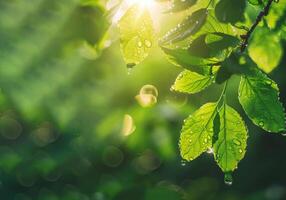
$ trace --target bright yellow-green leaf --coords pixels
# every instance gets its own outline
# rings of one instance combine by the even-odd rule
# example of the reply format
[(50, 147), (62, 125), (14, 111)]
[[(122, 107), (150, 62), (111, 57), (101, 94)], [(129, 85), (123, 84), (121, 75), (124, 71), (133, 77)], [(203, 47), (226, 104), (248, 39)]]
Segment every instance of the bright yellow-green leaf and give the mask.
[(242, 119), (238, 113), (232, 108), (224, 103), (219, 113), (220, 117), (220, 127), (218, 135), (218, 138), (214, 144), (213, 148), (215, 159), (217, 163), (223, 172), (229, 172), (234, 171), (237, 167), (238, 163), (244, 156), (246, 151), (247, 141), (247, 129)]
[(278, 36), (274, 34), (269, 30), (265, 29), (259, 29), (254, 36), (254, 37), (249, 46), (249, 54), (251, 58), (255, 61), (259, 68), (260, 68), (267, 73), (269, 73), (276, 68), (279, 64), (283, 54), (283, 48), (281, 44)]
[(207, 150), (212, 147), (213, 127), (213, 120), (217, 112), (217, 103), (207, 103), (200, 108), (192, 115), (185, 120), (181, 133), (180, 141), (179, 145), (182, 158), (188, 161), (190, 161), (196, 158), (200, 155)]
[(127, 66), (131, 67), (138, 64), (144, 60), (148, 55), (152, 46), (154, 45), (154, 31), (152, 19), (148, 10), (135, 5), (128, 9), (124, 16), (123, 16), (119, 22), (121, 51), (122, 50), (125, 62), (126, 62)]
[(214, 76), (208, 75), (203, 75), (193, 72), (186, 70), (185, 70), (178, 76), (173, 86), (172, 87), (173, 90), (186, 93), (193, 94), (197, 93), (203, 90), (212, 84), (214, 80)]

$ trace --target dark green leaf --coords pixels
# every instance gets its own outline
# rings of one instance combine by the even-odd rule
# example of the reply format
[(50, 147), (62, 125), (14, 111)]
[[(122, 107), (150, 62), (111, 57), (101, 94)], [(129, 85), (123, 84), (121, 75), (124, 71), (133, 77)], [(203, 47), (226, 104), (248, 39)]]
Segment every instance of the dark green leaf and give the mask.
[(167, 56), (168, 59), (174, 64), (178, 66), (180, 66), (191, 71), (196, 72), (200, 74), (205, 74), (203, 73), (207, 71), (211, 68), (209, 66), (214, 64), (220, 61), (215, 58), (206, 59), (204, 58), (193, 56), (190, 53), (187, 49), (179, 49), (181, 48), (174, 49), (170, 49), (162, 47), (163, 50)]
[(197, 11), (196, 11), (191, 15), (186, 18), (183, 22), (177, 25), (177, 27), (176, 27), (164, 36), (160, 42), (163, 44), (166, 43), (171, 43), (178, 42), (183, 40), (191, 35), (192, 35), (199, 31), (200, 29), (204, 24), (206, 20), (208, 14), (208, 10), (206, 9), (201, 9)]
[(260, 71), (256, 70), (252, 75), (246, 75), (242, 77), (239, 88), (239, 100), (242, 106), (249, 117), (253, 122), (255, 124), (267, 131), (277, 133), (285, 130), (285, 118), (284, 109), (279, 99), (279, 90), (277, 84)]
[(246, 0), (220, 0), (216, 6), (215, 9), (215, 13), (218, 20), (225, 23), (231, 23), (233, 24), (239, 21), (243, 21), (244, 11), (246, 7)]

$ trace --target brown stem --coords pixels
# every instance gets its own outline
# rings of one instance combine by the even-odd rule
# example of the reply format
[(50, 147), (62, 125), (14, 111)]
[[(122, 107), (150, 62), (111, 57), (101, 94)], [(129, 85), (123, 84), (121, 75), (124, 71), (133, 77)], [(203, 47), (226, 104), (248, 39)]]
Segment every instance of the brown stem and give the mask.
[(270, 8), (273, 2), (275, 2), (275, 0), (269, 0), (265, 7), (264, 8), (259, 14), (256, 19), (254, 23), (249, 30), (245, 35), (241, 35), (241, 37), (243, 40), (243, 41), (241, 45), (241, 53), (243, 53), (246, 49), (248, 45), (249, 41), (249, 40), (251, 36), (258, 24), (262, 21), (263, 17), (268, 15)]

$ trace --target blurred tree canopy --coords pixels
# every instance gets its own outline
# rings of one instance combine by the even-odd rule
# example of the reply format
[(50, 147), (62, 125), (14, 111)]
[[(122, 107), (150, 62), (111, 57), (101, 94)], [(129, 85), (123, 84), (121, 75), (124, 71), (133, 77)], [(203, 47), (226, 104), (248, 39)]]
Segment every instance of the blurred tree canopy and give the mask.
[[(199, 69), (189, 62), (197, 59), (176, 58), (184, 48), (178, 54), (176, 46), (186, 47), (196, 39), (189, 27), (195, 23), (194, 18), (202, 15), (206, 12), (195, 13), (207, 7), (216, 19), (237, 29), (235, 37), (240, 41), (246, 38), (240, 38), (247, 30), (244, 26), (251, 27), (260, 11), (264, 9), (269, 1), (232, 1), (228, 0), (214, 1), (197, 0), (175, 1), (156, 1), (161, 10), (151, 10), (150, 13), (162, 13), (155, 18), (161, 20), (159, 29), (154, 21), (155, 31), (148, 27), (148, 20), (154, 20), (153, 16), (143, 18), (140, 25), (147, 27), (145, 31), (139, 30), (141, 37), (148, 37), (147, 41), (143, 40), (141, 45), (145, 45), (143, 52), (129, 52), (130, 45), (139, 43), (123, 43), (130, 37), (132, 30), (122, 41), (122, 32), (126, 24), (137, 28), (131, 16), (123, 17), (118, 28), (112, 22), (118, 11), (117, 5), (108, 7), (105, 0), (0, 0), (0, 199), (14, 200), (79, 200), (140, 199), (144, 200), (163, 199), (170, 200), (185, 199), (190, 200), (211, 199), (230, 200), (234, 199), (264, 200), (282, 200), (286, 198), (286, 176), (284, 172), (286, 162), (283, 158), (286, 145), (285, 139), (278, 134), (265, 134), (264, 130), (253, 125), (244, 112), (237, 98), (240, 74), (231, 70), (231, 81), (228, 85), (228, 101), (241, 114), (249, 129), (248, 150), (235, 175), (235, 181), (232, 187), (225, 186), (220, 170), (213, 163), (212, 154), (202, 154), (197, 160), (190, 163), (181, 162), (180, 152), (178, 145), (183, 120), (206, 102), (215, 102), (220, 95), (223, 84), (210, 84), (215, 78), (205, 79), (207, 69), (194, 70), (197, 79), (187, 80), (201, 80), (201, 75), (210, 87), (198, 94), (199, 90), (189, 87), (189, 95), (168, 90), (173, 85), (175, 91), (185, 90), (185, 83), (178, 80), (173, 84), (177, 74), (184, 73), (191, 75), (190, 69)], [(245, 44), (250, 58), (279, 85), (281, 91), (280, 100), (284, 106), (286, 102), (285, 55), (286, 43), (285, 0), (280, 0), (279, 4), (273, 1), (267, 16), (263, 18)], [(225, 44), (214, 43), (225, 37), (230, 47), (237, 42), (234, 38), (215, 33), (207, 37), (211, 48), (224, 50), (219, 59), (229, 57), (230, 51), (225, 51)], [(182, 21), (180, 32), (174, 31), (160, 40), (162, 49), (156, 44), (156, 40)], [(198, 40), (198, 46), (189, 49), (192, 55), (205, 53)], [(142, 98), (141, 91), (147, 86), (153, 86), (155, 98), (148, 93)], [(187, 62), (187, 71), (168, 62), (165, 54), (172, 58), (172, 63), (182, 66)], [(207, 30), (213, 23), (207, 21), (208, 26), (196, 31)], [(194, 17), (184, 22), (189, 15)], [(148, 101), (152, 101), (152, 106), (148, 107)], [(221, 29), (230, 31), (227, 26)], [(127, 69), (126, 64), (134, 69)], [(224, 75), (221, 82), (226, 80)]]

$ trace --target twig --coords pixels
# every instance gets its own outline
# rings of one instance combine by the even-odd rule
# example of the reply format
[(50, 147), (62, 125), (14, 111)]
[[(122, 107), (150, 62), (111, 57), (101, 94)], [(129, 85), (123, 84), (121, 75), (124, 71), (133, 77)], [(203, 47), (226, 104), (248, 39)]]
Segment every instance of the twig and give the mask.
[(262, 21), (263, 17), (268, 15), (270, 8), (273, 2), (275, 2), (275, 0), (269, 0), (267, 4), (264, 8), (259, 14), (256, 19), (256, 20), (249, 30), (245, 35), (241, 35), (241, 37), (243, 40), (242, 44), (241, 45), (241, 52), (244, 52), (246, 49), (248, 45), (249, 41), (249, 40), (251, 36), (258, 24)]

